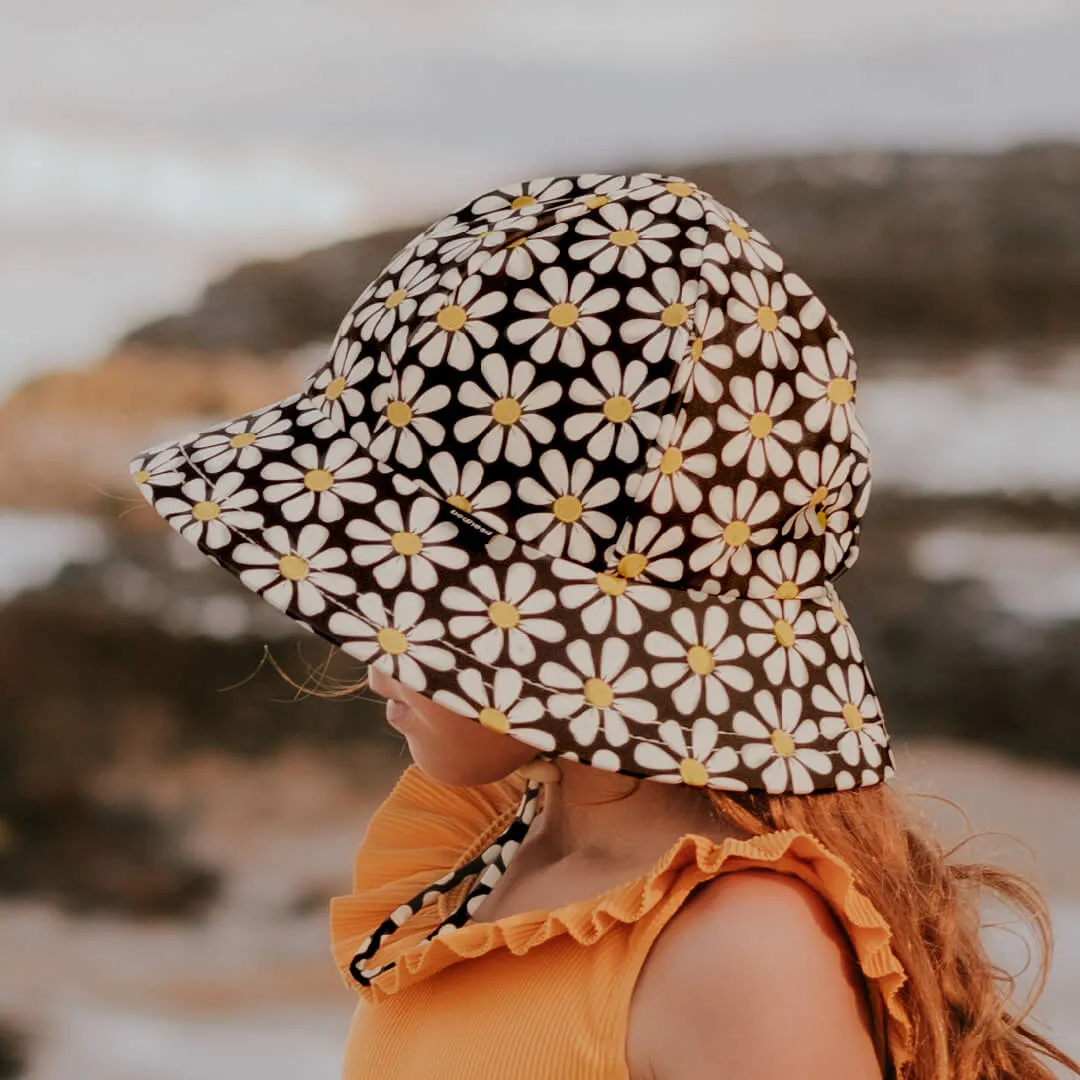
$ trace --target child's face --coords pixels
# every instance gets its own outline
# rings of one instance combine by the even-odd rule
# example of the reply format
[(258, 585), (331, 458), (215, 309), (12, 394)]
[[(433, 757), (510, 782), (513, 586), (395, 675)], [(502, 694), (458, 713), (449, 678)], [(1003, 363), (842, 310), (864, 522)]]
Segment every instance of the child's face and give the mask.
[(369, 670), (369, 684), (372, 690), (387, 699), (387, 722), (406, 737), (413, 760), (420, 769), (434, 780), (453, 786), (471, 786), (501, 780), (535, 757), (537, 749), (509, 736), (492, 731), (412, 690), (372, 666)]

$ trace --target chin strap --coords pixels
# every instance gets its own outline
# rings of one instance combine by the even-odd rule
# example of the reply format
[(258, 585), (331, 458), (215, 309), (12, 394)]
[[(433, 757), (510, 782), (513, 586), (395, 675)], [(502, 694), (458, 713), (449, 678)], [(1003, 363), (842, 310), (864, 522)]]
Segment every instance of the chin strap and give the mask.
[[(350, 974), (359, 985), (366, 987), (381, 973), (395, 966), (395, 961), (371, 969), (363, 966), (380, 948), (385, 941), (421, 910), (474, 874), (480, 875), (458, 908), (424, 938), (422, 944), (440, 935), (451, 933), (469, 922), (484, 896), (488, 895), (509, 865), (525, 837), (539, 809), (537, 801), (544, 781), (537, 775), (536, 767), (550, 765), (558, 771), (558, 765), (553, 762), (537, 760), (518, 770), (528, 778), (516, 815), (508, 827), (482, 852), (463, 866), (449, 872), (408, 901), (400, 905), (363, 943), (349, 965)], [(555, 779), (551, 772), (545, 772), (544, 779)]]

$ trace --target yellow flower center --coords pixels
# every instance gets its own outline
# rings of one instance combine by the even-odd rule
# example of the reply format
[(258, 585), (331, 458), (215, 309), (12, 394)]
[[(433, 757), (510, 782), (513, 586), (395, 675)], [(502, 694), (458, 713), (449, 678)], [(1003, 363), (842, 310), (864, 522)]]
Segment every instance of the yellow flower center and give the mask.
[(194, 504), (192, 508), (192, 515), (197, 521), (207, 522), (215, 519), (219, 517), (221, 512), (221, 507), (216, 503), (212, 501), (201, 501)]
[(608, 196), (604, 195), (596, 195), (587, 199), (584, 204), (587, 209), (592, 210), (598, 209), (606, 205), (610, 200)]
[(774, 634), (777, 641), (783, 648), (790, 648), (795, 644), (796, 636), (793, 628), (790, 623), (783, 619), (779, 619), (774, 624)]
[(710, 674), (715, 669), (715, 658), (713, 652), (699, 643), (690, 647), (687, 652), (687, 664), (694, 673), (702, 676)]
[(610, 398), (604, 403), (603, 414), (608, 421), (615, 423), (622, 423), (629, 419), (633, 411), (633, 406), (630, 400), (624, 396), (619, 395)]
[(767, 413), (761, 412), (756, 412), (750, 418), (748, 428), (750, 434), (756, 439), (762, 439), (769, 435), (773, 427), (773, 420)]
[(659, 466), (660, 472), (664, 475), (671, 475), (678, 471), (682, 466), (683, 462), (683, 455), (681, 449), (674, 447), (670, 447), (664, 450)]
[(499, 710), (490, 707), (486, 707), (480, 710), (478, 718), (481, 725), (491, 730), (499, 733), (506, 734), (509, 730), (509, 721), (505, 714)]
[(579, 520), (583, 511), (582, 502), (577, 498), (570, 495), (564, 495), (556, 499), (552, 505), (552, 513), (560, 522), (569, 523)]
[(412, 418), (413, 414), (411, 407), (406, 403), (402, 401), (391, 401), (387, 406), (385, 414), (388, 422), (391, 426), (400, 428), (409, 424)]
[(525, 244), (530, 238), (528, 234), (523, 234), (510, 242), (505, 246), (509, 249), (515, 249)]
[(751, 534), (750, 526), (744, 521), (740, 520), (736, 520), (729, 523), (725, 528), (723, 532), (723, 539), (730, 547), (740, 547), (747, 543)]
[(254, 432), (243, 432), (232, 437), (230, 441), (230, 447), (234, 449), (242, 449), (256, 442), (257, 436)]
[(703, 786), (707, 784), (708, 774), (703, 764), (695, 759), (691, 758), (684, 758), (680, 763), (680, 774), (684, 783), (693, 786)]
[(644, 572), (648, 565), (648, 559), (645, 555), (638, 553), (629, 553), (620, 558), (618, 565), (618, 572), (626, 578), (636, 578)]
[(696, 362), (700, 360), (704, 350), (704, 341), (702, 337), (697, 337), (691, 342), (690, 354), (692, 361)]
[(775, 598), (781, 600), (788, 600), (797, 598), (799, 594), (799, 587), (794, 581), (786, 580), (777, 587), (774, 593)]
[(140, 485), (146, 484), (149, 480), (151, 475), (150, 472), (144, 469), (140, 469), (133, 474), (132, 478), (135, 484)]
[(682, 198), (690, 196), (694, 190), (692, 186), (686, 183), (678, 182), (670, 182), (665, 185), (668, 192), (678, 197)]
[(295, 582), (302, 581), (308, 576), (309, 566), (307, 560), (297, 554), (286, 554), (279, 559), (279, 571), (282, 577)]
[(864, 723), (861, 713), (857, 706), (851, 702), (845, 702), (842, 708), (842, 714), (849, 728), (854, 731), (860, 731)]
[(332, 487), (334, 480), (333, 474), (325, 469), (313, 469), (306, 473), (303, 480), (304, 486), (313, 492), (320, 493), (325, 491)]
[(664, 326), (671, 328), (677, 327), (686, 322), (689, 317), (689, 311), (685, 304), (675, 302), (666, 306), (661, 315), (661, 321)]
[(345, 378), (341, 376), (336, 376), (328, 385), (324, 393), (327, 400), (333, 401), (338, 399), (346, 389), (347, 383)]
[(505, 397), (494, 402), (491, 408), (491, 414), (494, 420), (501, 425), (508, 426), (512, 425), (518, 421), (522, 414), (522, 409), (518, 401), (510, 397)]
[(391, 546), (396, 553), (405, 556), (413, 556), (419, 553), (423, 547), (422, 539), (416, 534), (410, 531), (400, 531), (393, 534), (391, 538)]
[(769, 306), (763, 306), (758, 309), (756, 318), (759, 326), (764, 333), (772, 333), (778, 328), (778, 316), (774, 309)]
[(502, 600), (491, 603), (488, 609), (488, 613), (491, 620), (496, 626), (502, 629), (514, 629), (520, 622), (520, 614), (514, 605)]
[(819, 486), (814, 491), (811, 496), (809, 503), (811, 508), (817, 507), (824, 502), (830, 492), (826, 486)]
[(533, 195), (524, 194), (514, 198), (510, 204), (510, 208), (514, 210), (519, 210), (532, 205), (536, 204), (537, 200)]
[(408, 648), (408, 642), (406, 636), (400, 631), (392, 627), (379, 629), (376, 639), (379, 646), (384, 652), (393, 655), (399, 655), (406, 652)]
[(436, 320), (439, 327), (448, 332), (458, 332), (464, 326), (468, 319), (467, 312), (462, 307), (455, 305), (448, 305), (440, 310)]
[(816, 518), (821, 528), (824, 529), (828, 527), (829, 515), (824, 509), (819, 509), (816, 513)]
[(566, 328), (575, 324), (579, 317), (579, 309), (574, 303), (564, 302), (554, 305), (549, 311), (549, 321), (558, 328)]
[(589, 678), (584, 682), (583, 693), (587, 703), (599, 708), (607, 708), (611, 706), (614, 700), (614, 692), (608, 683), (598, 678)]
[(843, 405), (848, 403), (853, 399), (855, 390), (852, 382), (845, 378), (839, 377), (831, 380), (828, 385), (826, 395), (829, 401), (837, 405)]
[(737, 237), (743, 243), (749, 241), (750, 237), (748, 230), (736, 221), (730, 221), (728, 224), (729, 231)]
[(452, 494), (445, 500), (452, 506), (467, 513), (471, 513), (472, 509), (471, 501), (463, 495), (459, 494)]
[(384, 302), (384, 306), (389, 309), (395, 308), (406, 298), (407, 294), (404, 290), (399, 288), (395, 290), (388, 296)]
[(612, 231), (609, 236), (609, 240), (613, 245), (623, 247), (631, 246), (637, 243), (639, 239), (639, 233), (630, 229)]
[(625, 592), (628, 583), (626, 579), (609, 572), (601, 572), (596, 575), (596, 583), (601, 592), (609, 596), (616, 597), (621, 595)]
[(795, 753), (795, 744), (793, 739), (790, 734), (780, 729), (775, 729), (770, 736), (770, 741), (777, 755), (784, 757), (788, 757)]

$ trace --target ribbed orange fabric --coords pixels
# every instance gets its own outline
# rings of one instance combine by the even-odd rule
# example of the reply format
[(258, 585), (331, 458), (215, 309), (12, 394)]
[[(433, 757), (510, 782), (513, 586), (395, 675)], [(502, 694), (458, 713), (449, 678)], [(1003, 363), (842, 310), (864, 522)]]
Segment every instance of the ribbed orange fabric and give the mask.
[[(522, 912), (493, 922), (471, 923), (429, 942), (421, 940), (463, 900), (469, 881), (420, 912), (377, 953), (371, 964), (398, 963), (364, 988), (348, 1036), (343, 1077), (352, 1080), (629, 1080), (625, 1051), (628, 1011), (637, 976), (652, 944), (699, 882), (754, 865), (797, 876), (823, 895), (845, 927), (869, 987), (880, 1060), (896, 1068), (910, 1058), (910, 1021), (896, 995), (906, 976), (890, 945), (890, 929), (878, 910), (855, 887), (850, 867), (806, 833), (789, 829), (744, 841), (716, 842), (694, 833), (681, 836), (647, 873), (598, 896), (549, 911)], [(348, 966), (361, 941), (397, 906), (482, 850), (512, 819), (525, 782), (518, 777), (468, 789), (437, 784), (411, 764), (372, 818), (355, 860), (354, 893), (331, 901), (331, 930), (334, 956), (349, 986)]]

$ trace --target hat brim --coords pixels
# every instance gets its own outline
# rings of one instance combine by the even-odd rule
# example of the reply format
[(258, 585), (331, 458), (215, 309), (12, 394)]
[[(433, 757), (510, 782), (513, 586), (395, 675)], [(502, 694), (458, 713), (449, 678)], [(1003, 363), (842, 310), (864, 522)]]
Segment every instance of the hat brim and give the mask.
[[(763, 596), (712, 595), (668, 586), (639, 558), (632, 577), (613, 566), (603, 571), (554, 556), (512, 537), (461, 492), (443, 491), (395, 472), (325, 418), (310, 413), (297, 395), (205, 431), (148, 450), (131, 462), (131, 472), (144, 497), (177, 532), (284, 614), (361, 661), (489, 728), (551, 753), (654, 780), (726, 789), (802, 793), (875, 784), (893, 773), (881, 712), (856, 639), (831, 584)], [(552, 527), (574, 527), (553, 517)]]

